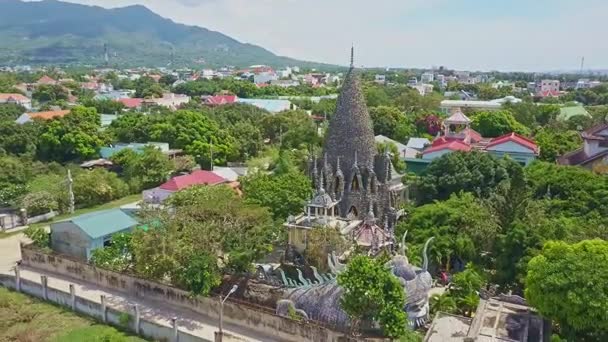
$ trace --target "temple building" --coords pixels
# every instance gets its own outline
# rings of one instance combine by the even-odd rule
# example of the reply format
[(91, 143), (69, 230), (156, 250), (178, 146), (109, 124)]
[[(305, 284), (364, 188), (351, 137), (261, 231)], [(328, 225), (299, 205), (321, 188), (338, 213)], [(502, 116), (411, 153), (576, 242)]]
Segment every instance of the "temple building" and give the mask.
[(372, 254), (383, 248), (392, 248), (394, 241), (393, 228), (401, 213), (399, 209), (404, 200), (405, 188), (400, 177), (392, 167), (390, 154), (377, 152), (372, 122), (367, 108), (358, 73), (353, 64), (351, 50), (351, 66), (345, 78), (337, 103), (336, 111), (330, 121), (322, 155), (311, 158), (309, 165), (310, 174), (315, 188), (315, 195), (308, 204), (304, 213), (296, 217), (290, 217), (285, 225), (289, 230), (289, 244), (301, 252), (306, 248), (307, 231), (316, 226), (332, 226), (338, 228), (342, 234), (351, 238), (361, 247), (369, 250)]
[(459, 108), (453, 108), (450, 116), (443, 121), (442, 126), (442, 130), (428, 147), (427, 145), (415, 158), (405, 157), (404, 159), (406, 163), (408, 172), (422, 173), (432, 161), (446, 154), (454, 152), (463, 152), (476, 151), (488, 153), (498, 158), (503, 158), (506, 154), (512, 159), (525, 167), (538, 158), (540, 150), (534, 141), (523, 136), (513, 132), (494, 138), (486, 138), (471, 128), (472, 120), (465, 115)]

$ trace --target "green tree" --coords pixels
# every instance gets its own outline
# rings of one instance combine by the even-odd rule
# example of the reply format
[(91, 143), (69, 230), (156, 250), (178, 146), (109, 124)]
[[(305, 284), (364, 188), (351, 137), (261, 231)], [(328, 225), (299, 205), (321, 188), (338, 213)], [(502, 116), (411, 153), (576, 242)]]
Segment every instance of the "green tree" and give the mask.
[(564, 154), (575, 150), (582, 146), (582, 140), (579, 133), (573, 130), (563, 131), (559, 131), (549, 128), (545, 128), (537, 132), (534, 138), (540, 149), (540, 159), (544, 161), (555, 162), (557, 158)]
[(126, 196), (128, 193), (128, 186), (116, 174), (103, 169), (96, 169), (94, 170), (81, 172), (74, 176), (74, 180), (73, 189), (75, 197), (75, 203), (78, 208), (88, 207), (109, 202), (116, 199)]
[(135, 89), (136, 91), (134, 97), (139, 98), (152, 98), (161, 97), (163, 93), (163, 89), (161, 85), (160, 85), (150, 77), (144, 76), (135, 81)]
[(509, 179), (509, 165), (516, 163), (508, 159), (497, 159), (487, 153), (475, 152), (456, 152), (450, 153), (432, 161), (416, 182), (419, 203), (428, 203), (434, 200), (442, 200), (448, 198), (452, 194), (462, 191), (475, 193), (483, 198), (487, 198), (502, 181)]
[(484, 111), (484, 112), (476, 112), (472, 119), (472, 128), (485, 137), (496, 137), (513, 132), (524, 135), (529, 133), (528, 129), (523, 125), (515, 120), (515, 119), (511, 113), (507, 111)]
[(364, 92), (367, 105), (369, 107), (389, 106), (393, 103), (390, 98), (386, 92), (383, 87), (378, 86), (370, 86), (366, 88)]
[(350, 318), (353, 332), (357, 332), (362, 321), (366, 320), (377, 321), (387, 336), (394, 338), (404, 335), (407, 331), (407, 317), (403, 309), (405, 298), (403, 287), (399, 282), (383, 264), (381, 260), (363, 256), (355, 256), (349, 263), (346, 269), (338, 275), (338, 283), (343, 289), (340, 305)]
[(608, 286), (608, 241), (598, 240), (583, 241), (572, 245), (560, 241), (546, 243), (541, 254), (535, 257), (529, 262), (525, 295), (528, 302), (540, 312), (543, 316), (553, 320), (558, 325), (560, 334), (569, 340), (584, 341), (597, 341), (606, 340), (608, 328)]
[(217, 259), (214, 257), (204, 252), (198, 252), (190, 258), (190, 260), (185, 266), (183, 270), (182, 275), (178, 281), (194, 295), (198, 295), (207, 296), (213, 288), (217, 287), (221, 282), (221, 278), (219, 270), (217, 266)]
[(17, 119), (20, 115), (26, 112), (26, 109), (20, 105), (7, 103), (8, 104), (0, 104), (0, 121), (13, 121)]
[(39, 85), (36, 89), (32, 94), (32, 98), (40, 102), (52, 102), (60, 100), (68, 100), (69, 92), (63, 86), (59, 85)]
[(130, 233), (119, 233), (112, 236), (110, 245), (102, 248), (94, 249), (91, 255), (90, 263), (98, 267), (118, 272), (124, 272), (132, 266), (132, 259), (133, 255), (131, 241), (132, 243), (132, 237)]
[(242, 178), (241, 183), (247, 203), (254, 203), (268, 208), (272, 211), (274, 219), (281, 220), (286, 219), (289, 215), (299, 213), (308, 199), (310, 198), (312, 186), (310, 180), (304, 175), (296, 170), (278, 175), (271, 175), (260, 172), (253, 173)]
[(25, 195), (21, 200), (21, 207), (26, 209), (28, 216), (35, 216), (48, 213), (55, 210), (59, 209), (59, 205), (55, 197), (51, 193), (43, 191), (38, 192), (31, 192)]
[(377, 135), (383, 135), (393, 139), (397, 138), (396, 137), (396, 131), (398, 126), (401, 121), (405, 120), (405, 115), (396, 107), (381, 106), (379, 107), (374, 107), (370, 108), (369, 112), (373, 122), (374, 128), (374, 133)]

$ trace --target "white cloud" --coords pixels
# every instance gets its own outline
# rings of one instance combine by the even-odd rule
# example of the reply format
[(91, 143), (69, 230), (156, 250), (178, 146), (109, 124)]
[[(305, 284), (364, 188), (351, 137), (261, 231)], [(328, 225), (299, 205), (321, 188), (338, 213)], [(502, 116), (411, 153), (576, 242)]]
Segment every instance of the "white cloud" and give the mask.
[(561, 68), (575, 68), (581, 56), (585, 55), (588, 67), (608, 67), (604, 61), (608, 60), (608, 45), (602, 43), (607, 30), (602, 25), (604, 13), (608, 13), (608, 2), (593, 0), (580, 0), (575, 3), (554, 1), (553, 17), (539, 18), (526, 12), (526, 8), (521, 8), (521, 15), (489, 16), (475, 15), (475, 5), (469, 12), (450, 15), (446, 9), (447, 0), (176, 0), (70, 0), (74, 2), (114, 7), (137, 3), (145, 5), (156, 12), (175, 21), (204, 27), (224, 33), (242, 41), (260, 45), (276, 53), (296, 58), (342, 64), (347, 64), (350, 45), (355, 43), (357, 64), (372, 66), (428, 67), (438, 65), (465, 69), (542, 70)]

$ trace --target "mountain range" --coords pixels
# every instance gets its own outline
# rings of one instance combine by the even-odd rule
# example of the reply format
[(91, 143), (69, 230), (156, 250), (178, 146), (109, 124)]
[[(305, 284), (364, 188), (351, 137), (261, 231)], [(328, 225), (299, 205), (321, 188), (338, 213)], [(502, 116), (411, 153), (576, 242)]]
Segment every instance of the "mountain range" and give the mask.
[(221, 33), (200, 27), (184, 25), (162, 17), (141, 5), (110, 9), (51, 0), (28, 2), (17, 0), (0, 0), (0, 65), (77, 65), (100, 66), (106, 64), (106, 51), (108, 58), (108, 64), (114, 66), (193, 66), (216, 67), (227, 65), (244, 66), (255, 64), (263, 64), (279, 67), (293, 65), (314, 68), (330, 67), (321, 63), (307, 62), (277, 55), (259, 46), (240, 42)]

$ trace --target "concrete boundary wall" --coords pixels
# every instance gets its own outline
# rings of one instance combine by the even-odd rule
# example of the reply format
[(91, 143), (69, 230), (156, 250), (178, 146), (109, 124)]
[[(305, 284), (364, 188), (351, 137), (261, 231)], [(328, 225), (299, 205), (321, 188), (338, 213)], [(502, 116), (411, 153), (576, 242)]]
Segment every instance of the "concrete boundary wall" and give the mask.
[[(123, 312), (114, 309), (78, 296), (45, 286), (44, 282), (41, 284), (24, 279), (19, 279), (19, 285), (20, 289), (17, 289), (17, 282), (15, 276), (0, 274), (0, 285), (7, 288), (68, 308), (78, 313), (83, 314), (103, 323), (119, 327), (148, 338), (156, 340), (179, 342), (209, 342), (208, 340), (189, 334), (177, 328), (177, 336), (175, 327), (164, 326), (141, 318), (137, 320), (131, 320), (128, 327), (121, 325), (120, 318)], [(234, 340), (229, 336), (224, 336), (224, 341), (229, 341)], [(129, 312), (132, 318), (136, 312)], [(135, 321), (139, 321), (139, 325), (135, 327)]]
[[(132, 296), (169, 304), (189, 309), (213, 319), (219, 319), (220, 304), (217, 297), (191, 297), (190, 293), (176, 288), (127, 275), (98, 268), (93, 266), (62, 255), (48, 254), (28, 245), (21, 245), (22, 265), (28, 267), (68, 277), (85, 282), (92, 283), (105, 288), (121, 292)], [(224, 305), (223, 316), (224, 322), (234, 324), (265, 335), (271, 330), (279, 340), (298, 342), (304, 341), (319, 342), (326, 342), (343, 340), (344, 334), (315, 324), (297, 321), (252, 308), (246, 305), (228, 300)]]

